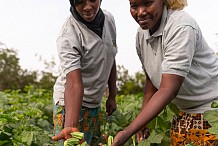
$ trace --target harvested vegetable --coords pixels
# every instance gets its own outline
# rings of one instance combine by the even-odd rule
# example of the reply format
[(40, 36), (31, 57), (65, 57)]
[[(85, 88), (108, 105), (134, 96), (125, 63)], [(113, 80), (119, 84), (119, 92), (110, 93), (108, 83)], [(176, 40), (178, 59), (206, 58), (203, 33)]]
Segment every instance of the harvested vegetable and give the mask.
[(64, 146), (88, 146), (87, 142), (84, 140), (84, 133), (80, 132), (75, 131), (77, 132), (72, 132), (71, 134), (72, 138), (67, 139), (64, 143)]

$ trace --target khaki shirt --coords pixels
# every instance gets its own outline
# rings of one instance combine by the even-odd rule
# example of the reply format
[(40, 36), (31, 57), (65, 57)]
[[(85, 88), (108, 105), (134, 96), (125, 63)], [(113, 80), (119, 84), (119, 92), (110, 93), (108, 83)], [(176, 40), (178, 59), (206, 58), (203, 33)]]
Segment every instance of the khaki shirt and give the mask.
[(72, 16), (69, 17), (64, 24), (57, 40), (57, 48), (60, 61), (61, 69), (61, 74), (58, 78), (54, 86), (54, 92), (53, 96), (55, 105), (58, 101), (60, 105), (64, 105), (64, 94), (66, 79), (66, 74), (76, 69), (81, 69), (84, 89), (84, 94), (83, 101), (82, 105), (86, 107), (93, 108), (100, 106), (105, 88), (108, 82), (109, 77), (111, 69), (113, 65), (117, 51), (116, 38), (116, 31), (114, 19), (112, 15), (107, 11), (103, 11), (105, 15), (105, 20), (103, 30), (102, 39), (96, 34), (91, 30), (87, 28), (84, 24), (78, 21)]
[(211, 101), (218, 101), (218, 58), (213, 49), (210, 48), (203, 37), (201, 31), (199, 27), (193, 18), (183, 11), (173, 10), (169, 9), (169, 10), (165, 7), (160, 27), (151, 37), (148, 30), (143, 30), (139, 27), (136, 38), (136, 46), (138, 55), (142, 63), (143, 68), (148, 75), (152, 82), (154, 86), (158, 89), (160, 85), (162, 74), (175, 74), (186, 78), (176, 98), (172, 102), (176, 104), (181, 111), (192, 113), (200, 113), (210, 109)]

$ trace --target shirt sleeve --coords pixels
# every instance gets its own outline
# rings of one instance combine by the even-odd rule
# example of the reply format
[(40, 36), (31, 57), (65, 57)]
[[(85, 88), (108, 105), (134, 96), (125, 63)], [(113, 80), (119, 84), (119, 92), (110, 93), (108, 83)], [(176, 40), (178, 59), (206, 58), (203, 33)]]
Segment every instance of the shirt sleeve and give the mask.
[(57, 44), (58, 54), (59, 56), (61, 68), (64, 74), (66, 74), (70, 72), (71, 71), (81, 68), (81, 64), (80, 62), (81, 56), (81, 52), (78, 46), (78, 42), (72, 40), (67, 37), (63, 36), (59, 38), (58, 37)]
[(192, 27), (188, 25), (183, 25), (185, 26), (179, 26), (175, 29), (174, 30), (169, 37), (166, 37), (165, 44), (164, 61), (163, 59), (162, 66), (162, 74), (166, 73), (169, 74), (174, 74), (179, 75), (185, 77), (188, 73), (190, 69), (192, 62), (195, 50), (196, 44), (196, 30)]

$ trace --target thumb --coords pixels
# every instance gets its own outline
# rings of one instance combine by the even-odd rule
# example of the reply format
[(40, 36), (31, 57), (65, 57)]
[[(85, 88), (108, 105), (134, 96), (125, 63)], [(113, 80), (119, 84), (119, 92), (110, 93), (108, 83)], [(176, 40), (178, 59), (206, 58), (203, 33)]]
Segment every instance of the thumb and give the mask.
[(63, 139), (64, 138), (64, 134), (62, 133), (59, 134), (53, 137), (52, 138), (53, 141), (57, 141)]

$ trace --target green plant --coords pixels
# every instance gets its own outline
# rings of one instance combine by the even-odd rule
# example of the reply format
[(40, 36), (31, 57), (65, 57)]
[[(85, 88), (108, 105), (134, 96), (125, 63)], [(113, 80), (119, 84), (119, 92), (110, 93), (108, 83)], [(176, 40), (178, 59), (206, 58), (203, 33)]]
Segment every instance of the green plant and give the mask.
[(12, 146), (10, 145), (19, 146), (40, 146), (48, 144), (51, 144), (51, 133), (53, 128), (52, 123), (51, 117), (52, 115), (51, 92), (41, 89), (34, 90), (32, 87), (25, 87), (25, 93), (21, 93), (19, 90), (0, 92), (0, 99), (1, 97), (0, 104), (0, 145), (5, 146)]

